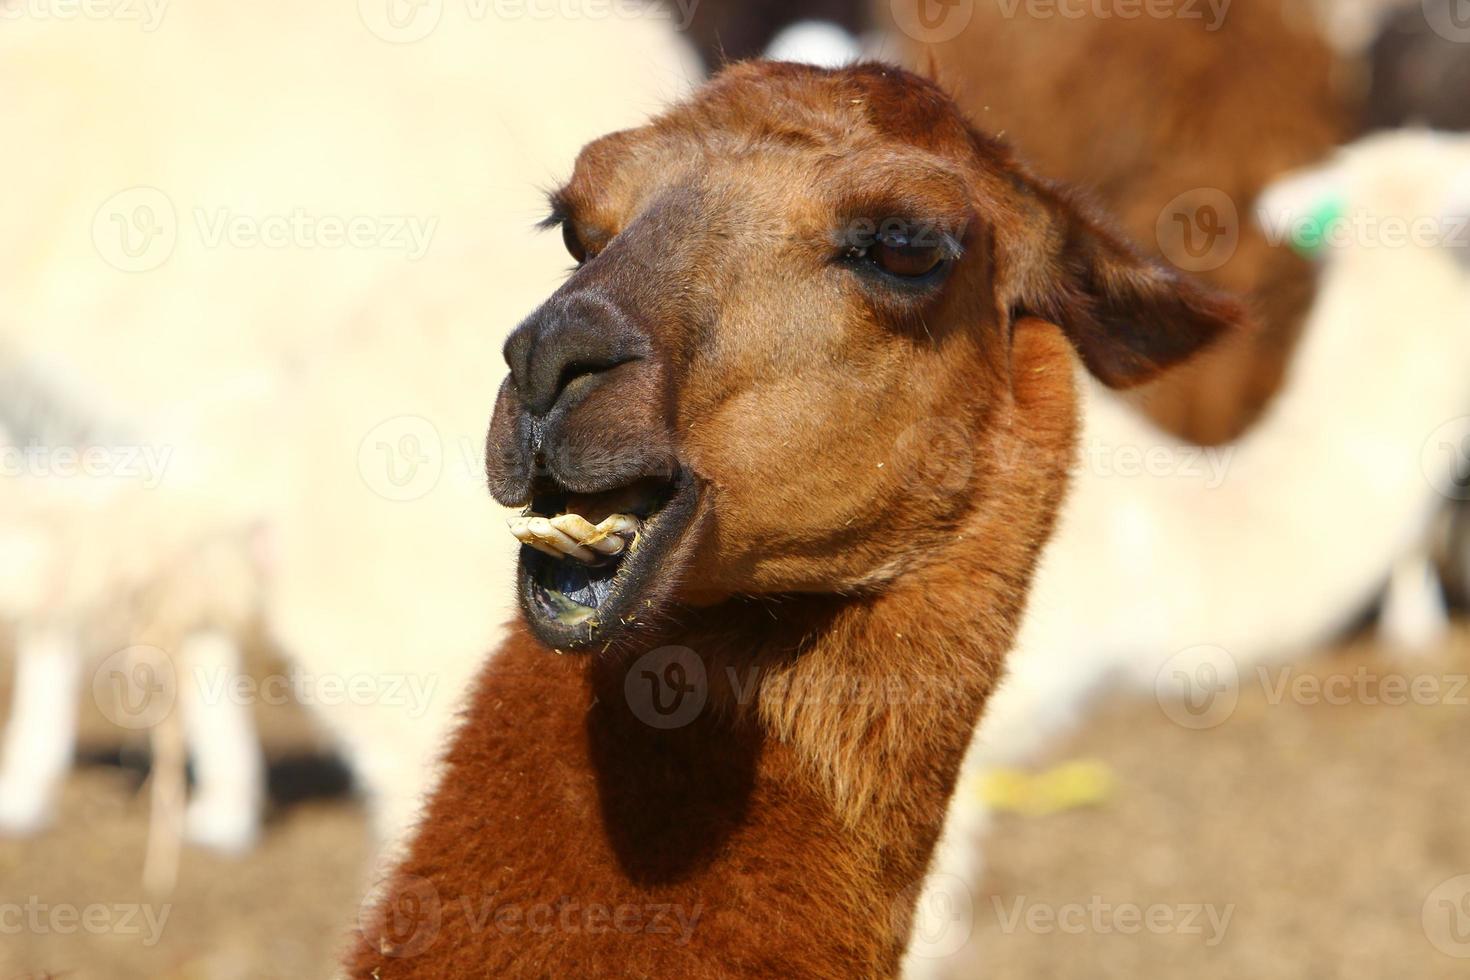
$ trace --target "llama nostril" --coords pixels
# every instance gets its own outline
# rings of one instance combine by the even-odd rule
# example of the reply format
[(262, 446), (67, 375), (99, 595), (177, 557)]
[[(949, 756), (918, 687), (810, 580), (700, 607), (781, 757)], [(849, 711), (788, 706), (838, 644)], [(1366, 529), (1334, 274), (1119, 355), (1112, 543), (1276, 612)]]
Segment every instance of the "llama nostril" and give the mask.
[(546, 418), (567, 393), (587, 387), (587, 381), (629, 362), (643, 359), (650, 353), (648, 337), (610, 299), (581, 290), (574, 295), (554, 298), (520, 325), (506, 344), (506, 356), (517, 393), (531, 416)]
[(604, 360), (576, 360), (566, 365), (561, 371), (556, 383), (554, 401), (560, 399), (567, 389), (580, 379), (609, 371), (636, 358), (631, 357)]
[(545, 418), (569, 393), (582, 388), (599, 377), (625, 364), (644, 359), (641, 351), (628, 349), (633, 345), (624, 343), (610, 343), (603, 339), (563, 332), (553, 339), (560, 342), (540, 345), (525, 367), (526, 383), (520, 390), (526, 406), (534, 416)]
[(533, 415), (544, 419), (562, 401), (569, 390), (580, 387), (579, 383), (590, 381), (625, 364), (642, 359), (638, 354), (594, 359), (580, 358), (557, 369), (554, 362), (542, 362), (534, 365), (532, 369), (533, 380), (524, 395), (526, 405)]

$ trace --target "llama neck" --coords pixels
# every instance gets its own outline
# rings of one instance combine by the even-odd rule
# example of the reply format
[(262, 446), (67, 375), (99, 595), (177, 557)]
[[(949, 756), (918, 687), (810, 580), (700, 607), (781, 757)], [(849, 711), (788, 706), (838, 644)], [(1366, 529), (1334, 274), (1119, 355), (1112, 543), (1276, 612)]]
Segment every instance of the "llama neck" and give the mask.
[[(681, 976), (883, 977), (896, 975), (917, 899), (971, 733), (1013, 638), (1041, 544), (1051, 534), (1077, 432), (1071, 374), (1019, 368), (1018, 404), (992, 408), (962, 507), (906, 550), (915, 559), (875, 594), (743, 599), (681, 613), (683, 625), (646, 652), (558, 657), (518, 629), (487, 666), (446, 759), (445, 772), (397, 879), (409, 894), (383, 896), (349, 962), (353, 977), (538, 976), (550, 975)], [(1037, 330), (1016, 342), (1062, 346), (1060, 336)], [(398, 912), (405, 903), (425, 914), (406, 922)]]
[[(399, 878), (433, 898), (433, 936), (401, 928), (392, 899), (384, 905), (385, 925), (354, 953), (352, 976), (577, 975), (596, 962), (598, 975), (892, 976), (907, 939), (910, 916), (973, 725), (994, 682), (1021, 604), (1035, 548), (1012, 548), (1004, 561), (991, 554), (1019, 536), (1040, 541), (1039, 527), (975, 527), (961, 533), (992, 533), (959, 543), (949, 558), (906, 576), (884, 595), (862, 598), (803, 597), (777, 603), (743, 599), (690, 615), (688, 627), (667, 647), (620, 656), (558, 657), (518, 631), (489, 664), (448, 759), (445, 776)], [(540, 934), (525, 924), (528, 915), (569, 917), (561, 926)], [(625, 916), (627, 929), (594, 930), (584, 917)]]

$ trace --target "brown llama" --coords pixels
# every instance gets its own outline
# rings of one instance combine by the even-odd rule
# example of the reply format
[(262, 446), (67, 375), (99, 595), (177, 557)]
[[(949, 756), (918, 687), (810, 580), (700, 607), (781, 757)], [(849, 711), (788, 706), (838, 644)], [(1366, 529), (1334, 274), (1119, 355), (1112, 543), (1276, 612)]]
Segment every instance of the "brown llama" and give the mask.
[(498, 501), (521, 507), (521, 623), (485, 668), (409, 854), (365, 915), (347, 966), (352, 977), (892, 977), (963, 755), (1017, 628), (1036, 560), (1065, 491), (1077, 425), (1074, 353), (1107, 384), (1129, 387), (1184, 359), (1239, 320), (1238, 306), (1139, 256), (1095, 216), (1025, 169), (1000, 142), (974, 131), (937, 85), (886, 65), (832, 71), (781, 63), (739, 63), (652, 124), (591, 143), (552, 208), (579, 268), (512, 336), (486, 450), (489, 485)]
[[(1350, 112), (1340, 83), (1342, 68), (1303, 0), (1241, 0), (1222, 10), (1215, 4), (1175, 5), (1174, 16), (1115, 16), (1101, 10), (1047, 16), (1015, 15), (1005, 4), (977, 3), (961, 34), (937, 44), (909, 43), (904, 60), (937, 66), (938, 76), (977, 124), (1002, 136), (1043, 173), (1089, 190), (1104, 208), (1118, 216), (1122, 231), (1154, 253), (1249, 301), (1259, 330), (1222, 345), (1139, 393), (1141, 406), (1162, 427), (1193, 442), (1212, 444), (1235, 440), (1253, 423), (1279, 388), (1316, 292), (1314, 267), (1289, 249), (1274, 246), (1252, 218), (1257, 198), (1276, 178), (1324, 159), (1351, 134)], [(895, 0), (895, 12), (929, 0)]]

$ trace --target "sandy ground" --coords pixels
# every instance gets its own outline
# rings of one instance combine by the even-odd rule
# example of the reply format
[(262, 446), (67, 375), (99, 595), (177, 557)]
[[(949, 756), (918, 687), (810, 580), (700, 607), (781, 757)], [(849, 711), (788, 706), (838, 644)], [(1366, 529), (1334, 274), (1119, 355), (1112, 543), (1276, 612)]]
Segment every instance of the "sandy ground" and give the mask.
[[(1041, 819), (1002, 817), (988, 839), (989, 872), (973, 909), (974, 933), (961, 976), (1000, 980), (1055, 977), (1155, 978), (1436, 978), (1470, 976), (1470, 635), (1462, 630), (1449, 648), (1419, 659), (1396, 659), (1360, 645), (1289, 671), (1285, 679), (1305, 697), (1275, 698), (1283, 676), (1277, 669), (1242, 689), (1239, 705), (1226, 722), (1209, 730), (1191, 730), (1172, 723), (1154, 703), (1109, 703), (1060, 755), (1104, 760), (1116, 774), (1117, 790), (1105, 806)], [(1176, 928), (1128, 934), (1125, 904), (1173, 917)], [(1081, 905), (1087, 914), (1081, 930), (1053, 926), (1046, 912)], [(1201, 913), (1188, 929), (1189, 906), (1232, 910), (1222, 936)], [(1311, 677), (1351, 680), (1347, 699), (1329, 685), (1318, 698)], [(1421, 679), (1419, 694), (1399, 692), (1398, 679)], [(1016, 916), (1018, 898), (1037, 929)]]
[[(1461, 631), (1450, 648), (1406, 661), (1358, 644), (1262, 683), (1253, 675), (1228, 721), (1204, 731), (1179, 727), (1151, 702), (1116, 699), (1100, 705), (1094, 723), (1060, 748), (1055, 760), (1096, 759), (1112, 771), (1116, 788), (1101, 805), (1045, 817), (1002, 816), (988, 839), (989, 876), (955, 918), (968, 945), (955, 956), (956, 977), (1010, 978), (1462, 978), (1470, 975), (1470, 876), (1470, 828), (1470, 790), (1465, 751), (1470, 742), (1470, 631)], [(344, 794), (276, 806), (263, 845), (249, 858), (233, 861), (190, 850), (174, 895), (150, 899), (137, 884), (147, 817), (136, 770), (90, 764), (69, 782), (58, 827), (34, 839), (0, 846), (0, 980), (37, 976), (218, 980), (323, 977), (354, 919), (366, 838), (363, 812)], [(313, 742), (309, 731), (288, 708), (263, 717), (275, 759)], [(1311, 677), (1346, 678), (1345, 696), (1311, 697)], [(57, 920), (58, 907), (93, 915), (93, 931)], [(1276, 698), (1270, 691), (1284, 678), (1307, 697)], [(1400, 694), (1395, 678), (1420, 679), (1419, 693)], [(146, 906), (123, 923), (128, 907)]]

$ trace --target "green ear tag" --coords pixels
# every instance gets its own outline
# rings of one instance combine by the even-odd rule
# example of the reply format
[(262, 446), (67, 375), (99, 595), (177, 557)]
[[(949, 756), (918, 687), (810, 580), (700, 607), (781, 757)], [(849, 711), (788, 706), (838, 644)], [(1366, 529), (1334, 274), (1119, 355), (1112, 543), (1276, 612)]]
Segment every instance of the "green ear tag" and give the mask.
[(1338, 221), (1343, 218), (1346, 210), (1343, 200), (1339, 198), (1329, 198), (1308, 216), (1306, 221), (1298, 223), (1292, 229), (1291, 244), (1294, 249), (1305, 258), (1312, 259), (1317, 258), (1327, 247), (1326, 237), (1330, 228)]

